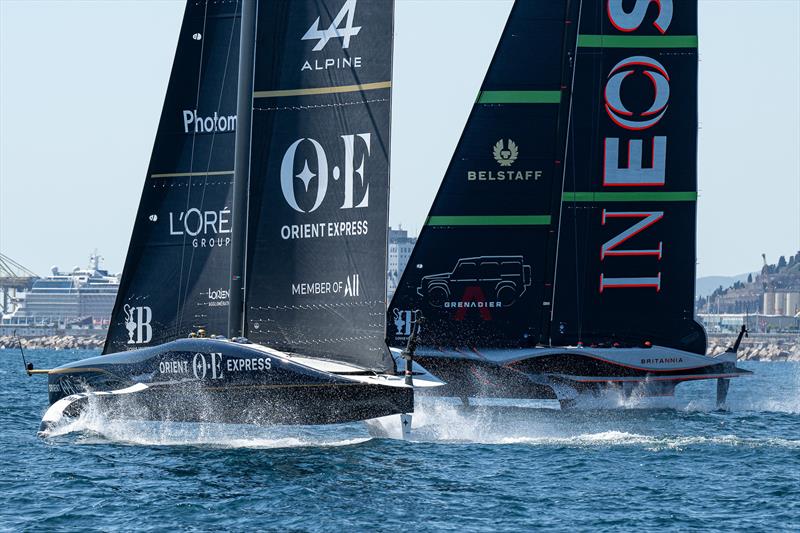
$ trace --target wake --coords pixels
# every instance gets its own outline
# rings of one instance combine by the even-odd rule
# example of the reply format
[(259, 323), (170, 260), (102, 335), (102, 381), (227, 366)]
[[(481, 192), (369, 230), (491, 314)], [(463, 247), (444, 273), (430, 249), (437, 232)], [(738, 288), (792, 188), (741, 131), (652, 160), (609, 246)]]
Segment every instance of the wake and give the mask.
[(370, 436), (365, 436), (359, 425), (309, 426), (262, 426), (209, 423), (157, 422), (111, 419), (107, 418), (95, 407), (90, 407), (77, 418), (66, 420), (51, 430), (47, 437), (48, 442), (57, 443), (68, 440), (75, 444), (86, 445), (115, 444), (137, 446), (191, 446), (207, 448), (230, 449), (248, 448), (257, 449), (270, 449), (312, 447), (333, 447), (357, 445), (371, 440)]
[[(739, 418), (752, 419), (752, 412), (719, 412), (713, 402), (668, 398), (625, 399), (593, 398), (581, 403), (578, 408), (563, 411), (547, 402), (495, 401), (467, 408), (447, 399), (430, 399), (418, 405), (413, 418), (411, 441), (418, 443), (451, 444), (521, 445), (576, 448), (597, 447), (639, 447), (650, 451), (677, 450), (699, 446), (800, 448), (800, 440), (775, 436), (748, 435), (747, 424), (732, 424)], [(370, 434), (377, 438), (398, 438), (400, 431), (398, 417), (387, 417), (370, 422)], [(800, 421), (781, 414), (783, 424)], [(731, 432), (730, 425), (741, 431)], [(725, 433), (715, 434), (725, 427)]]

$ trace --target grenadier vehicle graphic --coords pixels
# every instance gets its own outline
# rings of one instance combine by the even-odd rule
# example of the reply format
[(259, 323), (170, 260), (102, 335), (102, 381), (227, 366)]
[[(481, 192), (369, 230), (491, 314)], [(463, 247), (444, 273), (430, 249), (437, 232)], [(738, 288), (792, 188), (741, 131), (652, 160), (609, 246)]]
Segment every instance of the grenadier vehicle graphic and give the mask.
[(525, 292), (532, 282), (531, 266), (525, 264), (523, 256), (479, 256), (481, 257), (460, 258), (451, 272), (429, 275), (423, 277), (417, 291), (418, 295), (426, 298), (431, 306), (436, 307), (446, 306), (447, 302), (456, 299), (460, 300), (468, 288), (480, 287), (487, 304), (492, 303), (491, 307), (507, 307), (513, 305)]

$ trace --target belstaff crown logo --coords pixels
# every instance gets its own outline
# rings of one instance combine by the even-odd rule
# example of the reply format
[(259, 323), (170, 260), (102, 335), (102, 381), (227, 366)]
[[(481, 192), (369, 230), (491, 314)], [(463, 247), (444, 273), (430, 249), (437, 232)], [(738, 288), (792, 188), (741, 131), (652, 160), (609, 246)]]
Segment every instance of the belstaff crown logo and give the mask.
[(510, 167), (515, 162), (518, 157), (518, 148), (514, 141), (510, 139), (508, 141), (508, 146), (506, 150), (503, 139), (501, 139), (494, 145), (493, 154), (495, 159), (501, 167)]

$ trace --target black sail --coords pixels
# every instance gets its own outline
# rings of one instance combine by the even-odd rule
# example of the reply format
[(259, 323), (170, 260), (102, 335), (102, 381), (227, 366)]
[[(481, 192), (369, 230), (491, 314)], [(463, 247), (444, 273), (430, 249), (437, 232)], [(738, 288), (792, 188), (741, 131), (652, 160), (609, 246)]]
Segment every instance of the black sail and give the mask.
[(393, 1), (385, 0), (269, 0), (258, 4), (254, 82), (245, 310), (248, 337), (258, 343), (290, 352), (351, 362), (370, 369), (386, 370), (394, 367), (385, 345), (386, 248), (388, 219), (390, 116), (393, 28)]
[(560, 237), (552, 334), (556, 344), (635, 343), (647, 342), (704, 354), (706, 346), (705, 330), (693, 320), (695, 269), (697, 174), (697, 2), (692, 0), (631, 1), (611, 0), (607, 2), (584, 2), (580, 35)]
[(579, 2), (560, 0), (519, 0), (514, 4), (477, 99), (388, 311), (390, 345), (403, 346), (418, 318), (425, 317), (421, 343), (444, 346), (514, 346), (536, 344), (549, 329), (550, 299), (555, 260), (556, 228), (563, 175), (563, 160)]
[(236, 114), (236, 97), (239, 37), (239, 2), (192, 1), (187, 3), (165, 100), (107, 339), (104, 353), (159, 344), (185, 336), (191, 331), (203, 327), (211, 334), (227, 332), (230, 264), (231, 222), (231, 192)]

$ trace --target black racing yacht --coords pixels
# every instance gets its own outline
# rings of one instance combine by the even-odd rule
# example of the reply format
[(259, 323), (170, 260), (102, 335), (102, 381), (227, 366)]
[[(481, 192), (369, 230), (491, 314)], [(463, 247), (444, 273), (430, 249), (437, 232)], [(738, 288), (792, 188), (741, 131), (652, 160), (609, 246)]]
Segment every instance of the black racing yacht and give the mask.
[(415, 360), (448, 384), (432, 392), (453, 397), (502, 397), (558, 399), (567, 407), (581, 394), (616, 389), (626, 394), (671, 395), (681, 381), (718, 379), (717, 401), (724, 403), (730, 379), (750, 373), (737, 367), (736, 346), (717, 357), (706, 356), (706, 331), (694, 318), (697, 175), (697, 1), (518, 0), (513, 6), (479, 94), (388, 311), (390, 345), (401, 347), (420, 320), (424, 318)]
[(48, 375), (50, 404), (41, 426), (44, 433), (64, 415), (74, 416), (93, 403), (110, 418), (261, 424), (327, 424), (413, 412), (413, 389), (397, 371), (385, 337), (386, 251), (388, 216), (393, 0), (188, 0), (170, 80), (103, 355), (40, 372)]

